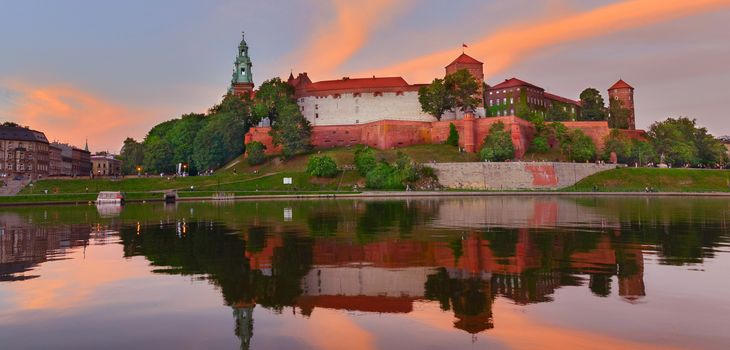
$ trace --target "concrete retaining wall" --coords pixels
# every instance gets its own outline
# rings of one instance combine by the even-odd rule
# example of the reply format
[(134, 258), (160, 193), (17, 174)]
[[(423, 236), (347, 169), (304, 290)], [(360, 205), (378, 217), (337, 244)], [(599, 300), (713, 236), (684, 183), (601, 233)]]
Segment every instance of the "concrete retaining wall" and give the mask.
[(509, 162), (501, 163), (479, 162), (469, 163), (439, 163), (427, 164), (435, 170), (440, 183), (447, 188), (460, 189), (503, 190), (553, 190), (570, 186), (590, 175), (618, 167), (611, 164), (575, 163), (539, 162)]

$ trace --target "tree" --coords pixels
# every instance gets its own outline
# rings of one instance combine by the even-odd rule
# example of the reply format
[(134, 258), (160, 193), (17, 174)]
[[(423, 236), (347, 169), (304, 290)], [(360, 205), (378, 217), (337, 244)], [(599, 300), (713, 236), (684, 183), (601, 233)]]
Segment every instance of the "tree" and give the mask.
[(534, 152), (539, 153), (545, 153), (549, 151), (549, 146), (547, 138), (544, 136), (536, 136), (532, 141), (531, 145), (530, 149)]
[(234, 116), (238, 120), (243, 121), (244, 133), (248, 132), (249, 128), (257, 125), (261, 120), (260, 116), (255, 116), (252, 110), (254, 102), (249, 94), (237, 95), (230, 93), (225, 95), (221, 103), (210, 108), (208, 114), (213, 115), (221, 113), (228, 113)]
[(375, 156), (375, 152), (372, 148), (366, 147), (359, 147), (355, 152), (354, 157), (354, 161), (356, 168), (361, 176), (366, 176), (369, 171), (373, 169), (377, 166), (377, 161)]
[(257, 165), (262, 164), (265, 160), (265, 152), (266, 146), (262, 143), (257, 141), (253, 141), (246, 145), (247, 163), (250, 165)]
[(629, 119), (631, 112), (630, 110), (624, 107), (623, 101), (616, 99), (610, 99), (609, 103), (609, 107), (608, 124), (610, 128), (619, 129), (629, 129)]
[(457, 147), (458, 147), (459, 141), (459, 135), (457, 130), (454, 124), (450, 122), (449, 127), (449, 134), (447, 139), (444, 144), (451, 145)]
[(143, 165), (144, 157), (144, 146), (132, 138), (129, 137), (124, 140), (124, 144), (120, 152), (120, 159), (122, 163), (121, 167), (122, 169), (122, 173), (126, 175), (137, 173), (137, 167)]
[(583, 133), (583, 131), (577, 129), (569, 132), (565, 135), (564, 140), (561, 141), (561, 149), (564, 154), (567, 154), (569, 159), (578, 162), (582, 162), (592, 160), (596, 154), (596, 148), (591, 138)]
[(632, 141), (618, 130), (614, 129), (605, 138), (604, 146), (602, 158), (607, 161), (610, 160), (610, 155), (612, 152), (616, 154), (618, 162), (623, 163), (628, 163), (632, 161), (633, 151), (633, 145)]
[(196, 136), (195, 141), (195, 147), (192, 158), (196, 167), (199, 171), (203, 171), (216, 169), (225, 164), (227, 151), (224, 140), (218, 135), (225, 127), (217, 117), (209, 121), (205, 126)]
[(282, 110), (292, 103), (294, 103), (294, 87), (277, 77), (266, 81), (262, 83), (257, 92), (253, 101), (253, 112), (254, 119), (259, 121), (265, 118), (269, 119), (271, 125), (275, 124)]
[(485, 137), (482, 148), (479, 153), (480, 159), (488, 161), (503, 161), (514, 158), (515, 149), (511, 139), (511, 136), (509, 132), (505, 131), (505, 125), (501, 122), (497, 122), (490, 127), (489, 134)]
[(173, 151), (169, 143), (164, 139), (153, 135), (151, 138), (147, 138), (144, 143), (144, 169), (147, 171), (157, 173), (170, 173), (174, 171), (174, 165), (171, 161), (173, 155)]
[(440, 121), (443, 114), (447, 111), (451, 110), (454, 106), (453, 99), (450, 92), (447, 90), (443, 79), (437, 79), (439, 78), (433, 80), (431, 84), (420, 87), (418, 93), (422, 111), (431, 115)]
[(464, 112), (473, 112), (476, 108), (480, 101), (478, 97), (475, 97), (479, 88), (479, 84), (467, 69), (462, 69), (445, 76), (444, 83), (445, 87), (452, 100), (453, 107)]
[(670, 118), (661, 122), (655, 122), (649, 129), (648, 134), (655, 151), (658, 156), (664, 155), (666, 162), (676, 166), (682, 166), (687, 164), (696, 165), (712, 166), (726, 162), (726, 152), (722, 143), (709, 134), (706, 128), (696, 126), (696, 119), (691, 119), (684, 117), (680, 117), (676, 119)]
[(2, 126), (9, 127), (21, 127), (20, 125), (14, 122), (7, 121), (2, 123)]
[[(172, 160), (173, 164), (184, 163), (191, 163), (195, 146), (195, 139), (199, 131), (202, 130), (206, 123), (206, 118), (204, 114), (193, 114), (184, 115), (169, 129), (164, 138), (168, 141), (173, 151), (173, 155)], [(190, 172), (195, 174), (194, 163), (193, 162)]]
[(297, 104), (293, 102), (279, 107), (277, 121), (273, 124), (270, 132), (274, 144), (282, 147), (282, 155), (287, 159), (292, 157), (297, 154), (311, 150), (310, 138), (311, 140), (311, 124), (302, 115)]
[(599, 121), (607, 119), (604, 100), (599, 91), (594, 88), (587, 88), (580, 94), (580, 98), (582, 107), (580, 120), (593, 121)]
[(339, 172), (337, 165), (335, 161), (332, 157), (328, 156), (313, 156), (309, 158), (307, 169), (307, 173), (312, 176), (321, 177), (329, 177), (327, 178), (335, 177)]

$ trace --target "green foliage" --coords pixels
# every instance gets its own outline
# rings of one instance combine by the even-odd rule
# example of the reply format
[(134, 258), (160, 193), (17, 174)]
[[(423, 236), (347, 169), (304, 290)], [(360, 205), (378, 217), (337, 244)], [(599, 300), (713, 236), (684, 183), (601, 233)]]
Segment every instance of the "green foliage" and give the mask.
[(418, 92), (420, 104), (423, 112), (427, 113), (433, 116), (438, 120), (440, 120), (443, 113), (453, 108), (453, 100), (449, 91), (447, 90), (443, 79), (437, 79), (439, 78), (433, 80), (431, 84), (421, 87)]
[(675, 166), (682, 166), (686, 164), (695, 165), (702, 164), (708, 166), (712, 166), (718, 163), (723, 163), (726, 159), (726, 152), (724, 146), (710, 134), (707, 131), (705, 127), (696, 127), (696, 120), (683, 117), (675, 119), (671, 118), (664, 121), (652, 124), (648, 132), (649, 137), (652, 144), (657, 155), (664, 155), (666, 162)]
[(617, 99), (609, 99), (609, 107), (608, 124), (610, 128), (621, 129), (629, 129), (629, 124), (630, 110), (624, 107), (622, 101)]
[(14, 122), (7, 121), (2, 123), (2, 126), (9, 127), (21, 127), (20, 125)]
[(199, 170), (217, 169), (244, 152), (243, 137), (245, 132), (244, 123), (240, 116), (227, 112), (222, 112), (211, 116), (208, 122), (198, 133), (195, 139), (195, 143), (196, 147), (192, 156), (194, 162)]
[(622, 134), (617, 130), (613, 129), (605, 139), (602, 158), (608, 162), (610, 159), (610, 155), (613, 151), (616, 155), (619, 163), (628, 163), (631, 161), (633, 144), (630, 139)]
[(308, 161), (307, 170), (306, 170), (309, 175), (319, 177), (329, 177), (327, 178), (335, 177), (339, 172), (337, 165), (335, 161), (332, 157), (326, 156), (311, 156)]
[(454, 73), (447, 75), (444, 80), (444, 84), (453, 102), (453, 108), (456, 108), (464, 112), (473, 112), (479, 103), (479, 98), (474, 97), (477, 93), (479, 88), (479, 84), (473, 76), (465, 69), (461, 69)]
[(275, 124), (282, 113), (291, 113), (284, 111), (289, 109), (291, 104), (294, 103), (294, 87), (277, 77), (266, 81), (262, 83), (257, 92), (253, 102), (253, 115), (255, 120), (261, 120), (267, 117), (272, 125)]
[(631, 163), (636, 163), (641, 166), (650, 162), (656, 163), (658, 159), (655, 151), (651, 143), (647, 141), (632, 140), (632, 144), (631, 151), (632, 149), (631, 157), (629, 161)]
[(459, 141), (459, 135), (457, 130), (454, 124), (450, 122), (449, 127), (449, 134), (447, 139), (444, 144), (451, 145), (457, 147), (458, 147)]
[(133, 139), (128, 137), (124, 142), (124, 144), (120, 152), (120, 159), (122, 163), (122, 173), (126, 175), (133, 174), (137, 174), (137, 166), (142, 166), (144, 161), (144, 146), (140, 143)]
[(257, 141), (253, 141), (246, 145), (247, 162), (250, 166), (263, 164), (266, 159), (265, 155), (265, 151), (266, 147), (263, 143)]
[(479, 153), (480, 159), (487, 161), (504, 161), (514, 158), (515, 149), (511, 139), (511, 136), (509, 132), (505, 131), (505, 125), (501, 122), (497, 122), (490, 127), (489, 134), (485, 137), (482, 148)]
[(362, 147), (355, 150), (354, 160), (355, 166), (358, 172), (362, 176), (366, 176), (369, 171), (373, 170), (377, 166), (377, 162), (375, 152), (372, 148), (366, 147)]
[(530, 146), (532, 151), (534, 152), (541, 153), (545, 153), (549, 151), (549, 146), (547, 138), (544, 136), (536, 136), (532, 141), (531, 146)]
[(547, 111), (545, 120), (550, 121), (567, 121), (574, 120), (574, 115), (570, 111), (571, 108), (575, 108), (573, 106), (557, 101), (552, 101), (552, 107)]
[(402, 189), (403, 185), (397, 171), (396, 167), (392, 166), (386, 162), (379, 162), (375, 167), (366, 174), (366, 187), (374, 189)]
[(191, 163), (195, 146), (195, 140), (197, 133), (206, 125), (206, 117), (201, 114), (190, 114), (183, 115), (181, 119), (175, 121), (164, 137), (169, 143), (173, 151), (173, 156), (170, 160), (173, 166), (179, 163)]
[(157, 136), (154, 136), (145, 140), (144, 145), (145, 152), (143, 165), (145, 170), (154, 173), (168, 173), (174, 171), (174, 165), (170, 160), (173, 156), (173, 150), (168, 141)]
[(568, 158), (576, 162), (585, 162), (594, 159), (596, 154), (596, 147), (591, 138), (580, 130), (576, 129), (568, 132), (563, 136), (563, 140), (561, 142), (561, 149), (564, 154), (567, 154)]
[(599, 91), (594, 88), (587, 88), (580, 94), (581, 106), (582, 104), (581, 114), (579, 120), (590, 121), (597, 121), (606, 120), (607, 118), (606, 110), (604, 100)]
[(270, 132), (275, 145), (280, 145), (282, 149), (282, 155), (285, 159), (289, 159), (295, 155), (309, 151), (311, 148), (310, 139), (311, 141), (311, 125), (301, 113), (297, 104), (293, 100), (288, 103), (279, 107), (277, 121), (273, 124)]

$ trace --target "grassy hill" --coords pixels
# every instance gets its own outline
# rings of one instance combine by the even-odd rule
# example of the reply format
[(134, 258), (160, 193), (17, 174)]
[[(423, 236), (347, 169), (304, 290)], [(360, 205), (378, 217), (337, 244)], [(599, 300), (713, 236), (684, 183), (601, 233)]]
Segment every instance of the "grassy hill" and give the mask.
[(575, 185), (565, 189), (573, 191), (591, 191), (595, 190), (609, 192), (631, 192), (644, 191), (646, 187), (662, 192), (730, 192), (730, 171), (726, 170), (685, 169), (675, 168), (670, 169), (648, 168), (620, 168), (595, 174), (582, 180)]
[[(316, 154), (328, 155), (334, 158), (340, 167), (354, 169), (354, 148), (334, 148), (332, 149), (315, 151), (309, 154), (301, 155), (287, 161), (274, 157), (269, 158), (267, 162), (258, 166), (249, 166), (243, 157), (235, 159), (211, 176), (175, 177), (161, 177), (157, 176), (141, 177), (131, 176), (122, 180), (96, 179), (51, 179), (38, 181), (22, 190), (18, 197), (0, 197), (0, 202), (6, 202), (54, 200), (86, 200), (95, 198), (95, 194), (100, 191), (125, 191), (133, 198), (148, 198), (158, 196), (160, 192), (170, 189), (177, 189), (184, 196), (200, 195), (207, 196), (216, 191), (239, 192), (260, 192), (265, 191), (288, 192), (325, 192), (352, 191), (353, 185), (358, 184), (361, 188), (365, 181), (353, 170), (345, 170), (337, 178), (328, 179), (311, 177), (305, 172), (309, 156)], [(377, 150), (378, 157), (388, 161), (394, 161), (399, 151), (404, 153), (417, 162), (457, 162), (476, 161), (478, 157), (474, 154), (460, 153), (456, 147), (444, 145), (418, 145), (397, 150)], [(292, 177), (292, 185), (283, 185), (282, 177)], [(49, 194), (44, 196), (44, 190), (48, 190)], [(192, 185), (195, 191), (189, 190)]]

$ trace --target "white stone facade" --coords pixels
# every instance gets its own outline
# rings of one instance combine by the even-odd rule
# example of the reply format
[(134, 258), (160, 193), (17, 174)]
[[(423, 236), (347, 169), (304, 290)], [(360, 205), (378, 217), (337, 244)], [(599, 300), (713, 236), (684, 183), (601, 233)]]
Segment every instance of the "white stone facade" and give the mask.
[(340, 125), (361, 124), (384, 120), (423, 121), (428, 122), (437, 120), (421, 110), (417, 91), (404, 91), (402, 92), (389, 92), (375, 93), (371, 92), (332, 94), (325, 96), (308, 96), (300, 97), (297, 101), (304, 117), (314, 125)]

